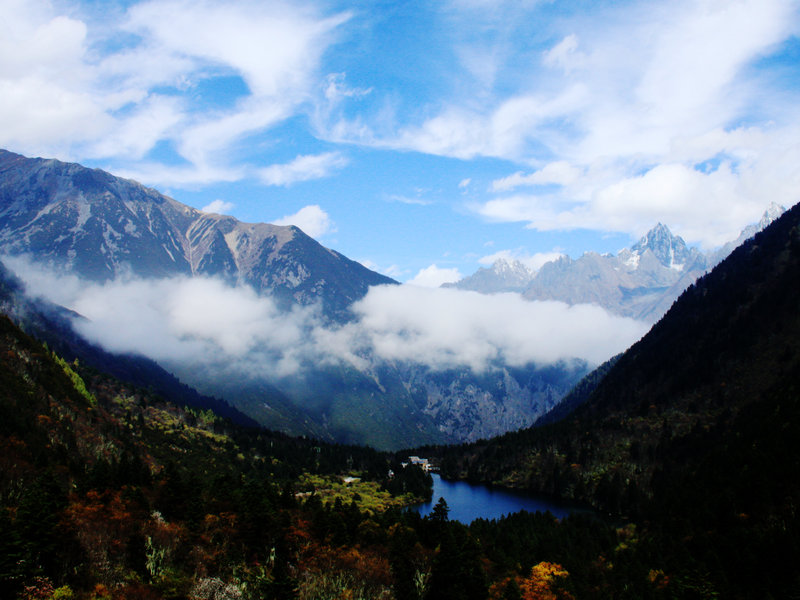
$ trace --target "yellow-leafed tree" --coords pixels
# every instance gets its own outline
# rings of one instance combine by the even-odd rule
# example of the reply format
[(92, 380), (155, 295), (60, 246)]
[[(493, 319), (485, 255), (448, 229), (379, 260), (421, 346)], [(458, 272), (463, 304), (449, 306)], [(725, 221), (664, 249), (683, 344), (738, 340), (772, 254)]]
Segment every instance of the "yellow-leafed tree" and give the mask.
[(569, 573), (560, 564), (543, 561), (532, 567), (530, 576), (522, 580), (519, 585), (521, 594), (523, 600), (567, 600), (572, 599), (572, 595), (560, 588), (558, 584), (568, 577)]

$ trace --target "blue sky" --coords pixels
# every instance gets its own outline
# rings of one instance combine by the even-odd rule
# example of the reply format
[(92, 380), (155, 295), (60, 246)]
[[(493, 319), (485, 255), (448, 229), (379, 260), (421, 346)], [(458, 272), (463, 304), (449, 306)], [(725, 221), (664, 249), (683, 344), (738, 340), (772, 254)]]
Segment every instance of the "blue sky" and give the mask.
[(247, 222), (295, 223), (322, 243), (399, 280), (435, 284), (470, 274), (498, 256), (515, 256), (536, 264), (560, 252), (576, 256), (588, 250), (617, 252), (660, 221), (693, 244), (709, 249), (734, 238), (773, 202), (789, 206), (800, 200), (800, 4), (792, 0), (550, 2), (546, 1), (456, 0), (433, 2), (271, 2), (0, 0), (0, 146), (20, 153), (80, 162), (134, 178), (196, 208), (225, 212)]

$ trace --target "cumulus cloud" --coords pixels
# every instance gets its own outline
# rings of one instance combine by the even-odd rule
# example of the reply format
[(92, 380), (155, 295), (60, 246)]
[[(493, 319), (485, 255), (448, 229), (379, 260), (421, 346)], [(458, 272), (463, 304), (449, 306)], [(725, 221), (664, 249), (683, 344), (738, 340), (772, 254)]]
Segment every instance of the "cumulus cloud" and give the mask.
[(317, 238), (336, 231), (335, 225), (328, 214), (319, 205), (310, 205), (300, 209), (297, 213), (285, 216), (274, 221), (273, 224), (282, 226), (293, 225), (300, 228), (304, 232), (311, 237)]
[(230, 202), (219, 199), (217, 199), (202, 208), (201, 211), (206, 213), (227, 214), (234, 208), (234, 204)]
[(485, 295), (453, 289), (429, 289), (410, 285), (373, 287), (353, 308), (355, 319), (344, 325), (324, 325), (315, 307), (297, 307), (290, 311), (280, 311), (271, 298), (257, 295), (252, 289), (206, 278), (130, 279), (97, 284), (50, 272), (21, 259), (7, 259), (7, 263), (26, 283), (28, 292), (67, 306), (85, 317), (74, 322), (79, 332), (114, 352), (136, 352), (164, 363), (245, 375), (258, 373), (277, 378), (297, 375), (320, 364), (343, 364), (366, 370), (377, 361), (410, 361), (436, 369), (469, 368), (479, 372), (498, 364), (521, 366), (531, 363), (550, 364), (563, 359), (581, 358), (596, 364), (625, 349), (646, 331), (646, 324), (629, 319), (612, 316), (596, 306), (570, 306), (557, 302), (530, 302), (515, 294)]
[[(529, 228), (545, 231), (578, 227), (592, 229), (602, 222), (605, 229), (628, 232), (639, 237), (658, 222), (663, 222), (688, 242), (710, 250), (734, 239), (746, 225), (757, 221), (772, 201), (790, 207), (798, 201), (797, 192), (800, 176), (790, 164), (800, 159), (800, 145), (788, 134), (770, 138), (772, 147), (762, 146), (757, 158), (734, 148), (708, 161), (688, 164), (681, 161), (669, 161), (627, 176), (614, 168), (600, 173), (589, 171), (580, 175), (560, 192), (535, 193), (523, 190), (491, 199), (475, 207), (476, 211), (488, 219), (503, 222), (525, 222)], [(509, 189), (521, 184), (518, 177), (514, 184), (507, 180)], [(571, 200), (563, 201), (563, 194)]]
[(436, 288), (445, 283), (453, 283), (459, 280), (463, 277), (457, 268), (440, 268), (435, 264), (422, 269), (411, 279), (407, 281), (409, 285), (432, 288)]

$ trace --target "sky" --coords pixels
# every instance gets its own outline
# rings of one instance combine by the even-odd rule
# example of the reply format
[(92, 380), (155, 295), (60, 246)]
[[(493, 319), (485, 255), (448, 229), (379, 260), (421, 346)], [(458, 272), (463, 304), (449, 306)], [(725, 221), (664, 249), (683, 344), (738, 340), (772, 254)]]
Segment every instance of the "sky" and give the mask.
[(800, 199), (800, 4), (795, 0), (596, 1), (485, 0), (309, 2), (166, 0), (0, 0), (0, 147), (24, 154), (78, 162), (137, 180), (197, 209), (229, 214), (243, 221), (295, 224), (323, 244), (399, 281), (431, 286), (461, 278), (501, 256), (520, 258), (535, 266), (561, 253), (576, 257), (586, 251), (618, 252), (661, 221), (691, 244), (708, 250), (734, 238), (773, 202), (789, 207)]

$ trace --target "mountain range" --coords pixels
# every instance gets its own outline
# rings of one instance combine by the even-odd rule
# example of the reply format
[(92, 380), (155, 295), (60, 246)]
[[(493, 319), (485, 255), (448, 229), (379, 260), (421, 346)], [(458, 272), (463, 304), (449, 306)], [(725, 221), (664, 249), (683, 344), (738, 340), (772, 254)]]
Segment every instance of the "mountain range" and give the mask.
[[(319, 308), (324, 322), (335, 328), (344, 326), (355, 317), (350, 309), (372, 287), (397, 283), (319, 244), (296, 227), (242, 223), (229, 216), (203, 213), (137, 183), (83, 166), (0, 151), (0, 253), (8, 257), (23, 255), (37, 264), (80, 277), (83, 282), (108, 283), (132, 279), (159, 280), (179, 277), (211, 278), (252, 290), (275, 301), (289, 323), (297, 307)], [(366, 354), (358, 358), (366, 367), (307, 360), (302, 373), (279, 377), (255, 365), (244, 374), (219, 364), (211, 365), (177, 357), (160, 358), (160, 365), (205, 396), (220, 398), (263, 425), (293, 434), (385, 448), (478, 439), (529, 425), (553, 406), (591, 367), (583, 360), (565, 359), (554, 365), (509, 366), (495, 363), (487, 373), (475, 373), (468, 368), (435, 369), (412, 360), (383, 360)], [(72, 352), (76, 357), (99, 365), (88, 353)], [(73, 323), (87, 325), (74, 314)], [(154, 300), (141, 300), (146, 307)]]
[(614, 314), (654, 323), (664, 314), (683, 290), (723, 259), (736, 247), (767, 226), (784, 212), (785, 208), (772, 204), (760, 221), (747, 227), (737, 239), (714, 251), (705, 254), (693, 247), (689, 247), (681, 237), (673, 234), (666, 225), (659, 223), (630, 248), (621, 250), (617, 255), (589, 252), (576, 259), (564, 256), (546, 263), (538, 270), (533, 270), (518, 260), (497, 259), (490, 268), (482, 268), (472, 275), (445, 286), (485, 293), (515, 292), (530, 300), (559, 300), (571, 305), (585, 303), (601, 306)]
[[(291, 323), (298, 307), (318, 311), (323, 322), (334, 328), (345, 326), (356, 318), (351, 308), (375, 286), (394, 286), (398, 283), (319, 244), (296, 227), (243, 223), (229, 216), (203, 213), (137, 183), (78, 165), (0, 151), (0, 253), (8, 257), (22, 255), (41, 265), (100, 284), (136, 279), (210, 278), (250, 290), (273, 301)], [(420, 360), (386, 360), (362, 350), (355, 363), (304, 358), (302, 371), (280, 376), (266, 369), (261, 354), (248, 366), (232, 370), (233, 363), (222, 357), (164, 356), (157, 364), (205, 397), (217, 398), (265, 426), (297, 435), (384, 448), (476, 440), (529, 426), (557, 404), (591, 367), (586, 361), (567, 357), (554, 363), (508, 366), (499, 359), (482, 372), (465, 367), (433, 368)], [(633, 247), (614, 256), (589, 253), (576, 260), (563, 257), (532, 274), (519, 264), (499, 263), (483, 273), (483, 291), (518, 291), (527, 299), (560, 300), (569, 304), (595, 303), (614, 313), (651, 320), (710, 263), (708, 259), (660, 224)], [(86, 341), (65, 353), (102, 368), (108, 361), (85, 349), (99, 346)], [(63, 319), (86, 331), (86, 321), (65, 311)], [(244, 358), (272, 351), (255, 345)], [(115, 338), (116, 323), (111, 323), (104, 339)], [(298, 340), (285, 342), (280, 351), (290, 352)], [(478, 273), (471, 279), (473, 290), (480, 278)], [(457, 286), (470, 288), (470, 279)], [(247, 334), (231, 331), (227, 337)]]

